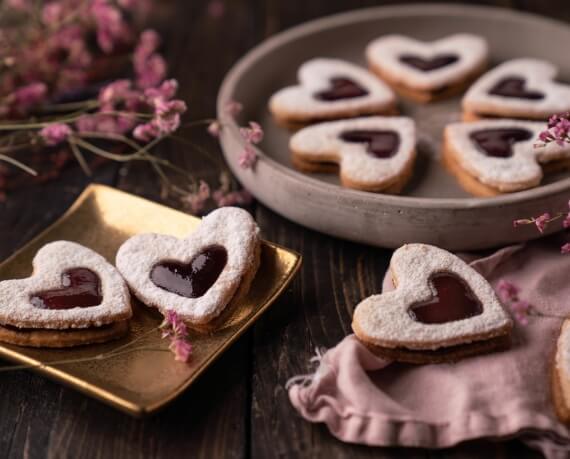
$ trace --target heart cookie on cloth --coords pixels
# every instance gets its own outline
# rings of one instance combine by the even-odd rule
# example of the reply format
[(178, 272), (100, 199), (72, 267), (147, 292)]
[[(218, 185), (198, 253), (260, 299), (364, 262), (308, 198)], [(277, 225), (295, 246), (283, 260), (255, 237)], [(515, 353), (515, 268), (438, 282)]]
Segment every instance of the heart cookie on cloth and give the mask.
[(566, 423), (570, 423), (570, 320), (566, 319), (563, 323), (560, 334), (558, 339), (552, 372), (551, 380), (553, 399), (557, 415), (562, 422)]
[(381, 37), (373, 41), (367, 46), (366, 55), (370, 69), (402, 95), (420, 102), (428, 102), (451, 96), (460, 92), (470, 84), (486, 68), (488, 57), (488, 46), (483, 38), (468, 34), (456, 34), (431, 42), (419, 41), (405, 36), (391, 35)]
[(396, 110), (396, 97), (390, 88), (367, 70), (346, 61), (335, 59), (318, 58), (307, 61), (299, 68), (298, 75), (299, 85), (283, 88), (272, 96), (269, 103), (270, 111), (278, 122), (287, 126), (294, 127), (319, 121), (377, 114), (394, 114)]
[(357, 337), (377, 353), (395, 360), (417, 363), (426, 363), (455, 360), (466, 356), (508, 347), (512, 322), (508, 314), (504, 311), (491, 286), (480, 274), (456, 256), (444, 250), (425, 244), (407, 244), (395, 251), (390, 264), (390, 271), (396, 290), (381, 294), (370, 296), (357, 305), (353, 318), (352, 327)]
[(225, 207), (216, 210), (204, 217), (197, 230), (184, 239), (158, 234), (140, 234), (129, 239), (119, 249), (116, 259), (117, 267), (126, 280), (134, 294), (146, 305), (156, 307), (163, 314), (170, 310), (176, 312), (182, 320), (195, 325), (203, 325), (220, 315), (229, 303), (246, 294), (259, 266), (260, 252), (259, 228), (248, 212), (239, 208)]
[(416, 134), (413, 119), (402, 117), (365, 117), (360, 118), (322, 123), (304, 128), (293, 135), (289, 143), (293, 164), (299, 169), (306, 172), (330, 172), (338, 168), (342, 186), (368, 191), (394, 193), (400, 192), (411, 176), (415, 157)]
[(443, 152), (442, 157), (445, 165), (456, 177), (465, 190), (477, 196), (491, 196), (528, 189), (539, 185), (543, 177), (543, 168), (547, 171), (561, 170), (570, 167), (570, 145), (559, 146), (554, 142), (542, 147), (535, 146), (540, 133), (546, 126), (541, 122), (514, 120), (483, 120), (468, 123), (457, 123), (446, 126), (444, 133)]
[(76, 243), (65, 241), (58, 241), (47, 244), (39, 250), (33, 261), (33, 275), (24, 279), (0, 281), (0, 340), (14, 344), (38, 347), (64, 347), (105, 341), (124, 335), (128, 330), (128, 320), (132, 315), (129, 292), (125, 282), (117, 270), (101, 256), (93, 251)]
[(554, 81), (558, 72), (554, 65), (545, 61), (527, 58), (521, 58), (508, 61), (491, 70), (478, 79), (469, 89), (462, 100), (464, 121), (471, 121), (486, 117), (497, 117), (547, 120), (552, 114), (570, 111), (570, 85), (561, 84)]

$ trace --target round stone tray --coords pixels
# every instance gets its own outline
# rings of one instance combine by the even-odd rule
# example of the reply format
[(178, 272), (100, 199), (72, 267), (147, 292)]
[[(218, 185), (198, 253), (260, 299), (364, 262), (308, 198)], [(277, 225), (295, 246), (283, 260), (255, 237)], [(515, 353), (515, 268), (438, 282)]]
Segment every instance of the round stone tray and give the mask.
[[(426, 242), (451, 250), (483, 249), (527, 240), (541, 236), (532, 225), (514, 229), (512, 220), (538, 215), (546, 211), (555, 212), (565, 208), (570, 197), (570, 178), (564, 173), (547, 176), (540, 188), (491, 198), (475, 198), (465, 193), (439, 162), (441, 139), (444, 125), (460, 119), (460, 97), (426, 105), (400, 100), (401, 113), (415, 119), (418, 131), (418, 156), (412, 180), (401, 195), (386, 195), (353, 190), (341, 187), (335, 174), (307, 174), (296, 171), (290, 163), (288, 143), (291, 133), (274, 122), (267, 109), (267, 103), (272, 93), (281, 87), (295, 83), (297, 67), (312, 57), (338, 57), (364, 66), (364, 48), (370, 40), (384, 34), (397, 33), (431, 41), (453, 33), (465, 32), (483, 35), (490, 44), (492, 65), (516, 57), (536, 57), (551, 61), (560, 67), (560, 79), (567, 81), (570, 74), (570, 61), (551, 43), (570, 43), (570, 27), (562, 23), (536, 16), (498, 8), (460, 5), (408, 5), (365, 9), (324, 18), (301, 25), (272, 37), (253, 49), (234, 66), (225, 78), (218, 96), (218, 116), (223, 124), (221, 142), (227, 162), (236, 176), (257, 199), (276, 212), (304, 226), (338, 237), (382, 247), (394, 248), (408, 242)], [(256, 120), (263, 126), (266, 135), (258, 150), (259, 159), (253, 171), (239, 168), (238, 158), (244, 146), (236, 123), (244, 125), (249, 120)], [(223, 110), (229, 100), (242, 102), (244, 109), (236, 121)], [(547, 232), (559, 230), (561, 226), (552, 224)]]

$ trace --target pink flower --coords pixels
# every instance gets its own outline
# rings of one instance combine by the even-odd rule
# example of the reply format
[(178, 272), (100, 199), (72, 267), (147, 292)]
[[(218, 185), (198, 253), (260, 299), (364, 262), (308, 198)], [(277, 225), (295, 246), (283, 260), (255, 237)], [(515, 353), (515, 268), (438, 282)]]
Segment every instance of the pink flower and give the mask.
[(40, 103), (45, 99), (47, 92), (47, 87), (45, 83), (39, 82), (35, 82), (19, 88), (14, 92), (14, 103), (18, 105), (18, 108), (24, 111), (31, 107)]
[(540, 233), (543, 233), (545, 229), (551, 218), (551, 214), (547, 212), (535, 218), (534, 221), (535, 224)]
[(183, 197), (182, 200), (190, 209), (193, 214), (199, 214), (204, 209), (206, 201), (209, 199), (211, 194), (209, 185), (201, 179), (200, 181), (198, 191)]
[(90, 11), (97, 28), (97, 43), (104, 52), (108, 53), (112, 52), (116, 45), (119, 43), (128, 41), (130, 37), (130, 32), (126, 24), (123, 20), (120, 10), (111, 4), (106, 0), (93, 0)]
[(178, 82), (174, 79), (170, 79), (162, 82), (162, 84), (158, 87), (154, 87), (148, 88), (144, 90), (144, 96), (150, 101), (154, 101), (158, 99), (169, 100), (173, 98), (176, 94), (178, 87)]
[(249, 126), (251, 127), (245, 128), (240, 128), (240, 133), (246, 142), (254, 144), (258, 144), (262, 141), (264, 133), (260, 125), (254, 121), (250, 121)]
[(232, 100), (230, 100), (225, 104), (224, 109), (225, 113), (233, 117), (237, 116), (241, 112), (243, 108), (242, 104), (236, 101)]
[(528, 302), (521, 300), (517, 300), (519, 301), (512, 302), (510, 305), (511, 310), (516, 320), (523, 326), (528, 325), (528, 317), (531, 312), (531, 306)]
[(220, 189), (215, 191), (212, 196), (218, 207), (240, 205), (249, 205), (252, 201), (252, 196), (248, 191), (244, 189), (240, 191), (226, 192)]
[(496, 288), (499, 296), (503, 303), (506, 303), (512, 300), (517, 298), (519, 290), (517, 286), (510, 282), (504, 279), (500, 279), (498, 283)]
[(187, 362), (188, 361), (192, 351), (192, 347), (188, 339), (188, 331), (186, 325), (178, 316), (176, 312), (172, 311), (167, 311), (166, 315), (162, 323), (159, 327), (162, 331), (162, 338), (169, 338), (171, 341), (169, 348), (175, 355), (175, 360), (183, 362)]
[(30, 0), (6, 0), (6, 4), (11, 8), (17, 10), (24, 11), (28, 11), (32, 9), (33, 7), (32, 3), (34, 3)]
[(192, 346), (190, 342), (185, 339), (173, 339), (169, 345), (169, 349), (174, 353), (176, 361), (187, 363), (188, 362), (192, 352)]
[(565, 243), (561, 248), (561, 253), (564, 254), (570, 254), (570, 243)]
[(238, 163), (240, 167), (245, 169), (249, 169), (254, 167), (257, 161), (257, 155), (254, 150), (250, 144), (246, 144), (238, 160)]
[(564, 218), (563, 223), (562, 223), (564, 228), (570, 228), (570, 213), (568, 213)]
[(135, 138), (144, 142), (148, 142), (155, 138), (159, 136), (160, 133), (157, 127), (152, 123), (146, 123), (137, 126), (133, 131), (133, 135)]
[(72, 130), (67, 124), (61, 123), (53, 123), (43, 128), (39, 133), (40, 136), (44, 141), (47, 145), (52, 146), (56, 145), (64, 141), (72, 134)]
[(566, 143), (570, 142), (570, 113), (563, 114), (552, 115), (548, 122), (547, 129), (543, 131), (539, 134), (539, 138), (543, 143), (543, 145), (553, 142), (560, 146), (564, 145)]
[(209, 125), (207, 129), (208, 133), (212, 136), (215, 137), (219, 137), (221, 131), (221, 127), (220, 123), (216, 120), (209, 124)]
[(56, 25), (62, 20), (64, 15), (64, 11), (62, 3), (57, 1), (53, 1), (44, 5), (42, 11), (42, 22), (47, 25)]
[(141, 35), (133, 56), (134, 67), (138, 86), (144, 89), (156, 86), (163, 80), (166, 74), (166, 64), (163, 58), (155, 52), (161, 42), (158, 35), (154, 30), (145, 30)]

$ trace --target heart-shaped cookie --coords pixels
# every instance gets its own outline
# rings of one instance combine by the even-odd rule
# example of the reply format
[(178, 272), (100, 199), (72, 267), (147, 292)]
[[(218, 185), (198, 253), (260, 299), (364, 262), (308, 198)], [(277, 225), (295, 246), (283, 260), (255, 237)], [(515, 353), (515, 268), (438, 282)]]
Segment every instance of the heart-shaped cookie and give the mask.
[(456, 34), (431, 42), (425, 42), (398, 35), (387, 35), (374, 40), (367, 46), (366, 55), (370, 69), (383, 79), (402, 95), (421, 102), (427, 102), (457, 94), (486, 68), (488, 57), (488, 48), (485, 40), (477, 36), (466, 34)]
[(478, 196), (491, 196), (535, 187), (541, 182), (543, 175), (543, 168), (558, 170), (570, 166), (570, 146), (565, 145), (561, 146), (552, 143), (542, 147), (535, 146), (540, 132), (544, 130), (545, 125), (541, 122), (514, 120), (482, 120), (477, 122), (451, 124), (445, 127), (442, 158), (445, 164), (467, 191)]
[(528, 58), (522, 58), (505, 62), (483, 75), (469, 88), (462, 101), (464, 116), (465, 121), (471, 121), (486, 117), (500, 117), (544, 120), (557, 113), (565, 112), (570, 110), (570, 86), (554, 81), (558, 72), (556, 67), (549, 62)]
[(557, 341), (556, 352), (552, 369), (552, 374), (551, 378), (552, 388), (553, 400), (557, 414), (561, 421), (566, 423), (570, 423), (570, 320), (566, 319), (563, 323), (560, 334)]
[(392, 358), (411, 362), (434, 361), (477, 353), (486, 348), (491, 349), (504, 345), (512, 327), (512, 321), (499, 302), (490, 284), (476, 271), (456, 256), (444, 250), (425, 244), (407, 244), (395, 251), (390, 264), (390, 271), (396, 290), (365, 298), (355, 309), (352, 327), (358, 338), (381, 353), (385, 351)]
[(298, 75), (299, 85), (283, 88), (272, 96), (269, 103), (270, 110), (277, 121), (288, 126), (311, 123), (319, 121), (375, 114), (394, 114), (396, 109), (396, 99), (391, 89), (367, 70), (346, 61), (335, 59), (318, 58), (307, 61), (299, 68)]
[(259, 265), (260, 249), (259, 228), (248, 212), (239, 208), (225, 207), (213, 211), (203, 219), (197, 230), (184, 239), (158, 234), (140, 234), (129, 239), (119, 249), (116, 259), (117, 267), (126, 280), (134, 294), (146, 305), (156, 307), (163, 314), (170, 310), (175, 311), (181, 319), (195, 325), (203, 325), (220, 315), (229, 303), (247, 292)]
[(322, 123), (304, 128), (293, 135), (289, 144), (292, 155), (292, 162), (298, 169), (308, 172), (328, 172), (331, 164), (338, 165), (341, 182), (344, 186), (367, 191), (399, 193), (411, 175), (415, 158), (415, 149), (416, 139), (414, 122), (410, 118), (398, 117), (366, 117), (360, 118)]
[(67, 329), (99, 327), (128, 319), (132, 314), (128, 289), (119, 272), (100, 255), (85, 247), (69, 241), (56, 241), (48, 244), (38, 251), (33, 261), (33, 275), (24, 279), (8, 280), (0, 282), (0, 325), (31, 329)]

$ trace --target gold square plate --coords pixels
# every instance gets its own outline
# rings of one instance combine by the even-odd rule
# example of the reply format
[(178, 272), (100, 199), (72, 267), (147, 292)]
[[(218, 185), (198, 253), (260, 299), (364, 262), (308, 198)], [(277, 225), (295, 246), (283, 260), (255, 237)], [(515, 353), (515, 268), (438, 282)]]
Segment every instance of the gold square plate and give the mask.
[[(153, 309), (134, 304), (134, 314), (129, 335), (123, 339), (108, 343), (60, 350), (31, 348), (0, 344), (0, 356), (16, 363), (34, 365), (33, 370), (59, 381), (132, 415), (139, 416), (153, 412), (172, 400), (184, 390), (267, 309), (287, 286), (300, 266), (300, 255), (268, 242), (263, 242), (260, 267), (247, 296), (229, 308), (213, 333), (192, 333), (193, 354), (188, 364), (176, 362), (171, 353), (148, 350), (139, 350), (102, 360), (91, 360), (50, 366), (50, 362), (88, 358), (112, 351), (147, 333), (135, 346), (165, 350), (169, 344), (161, 338), (158, 329), (155, 333), (149, 332), (161, 323), (163, 317)], [(101, 185), (90, 185), (67, 212), (56, 222), (0, 265), (0, 280), (27, 277), (32, 271), (31, 262), (37, 251), (46, 243), (57, 240), (75, 241), (97, 251), (113, 264), (118, 247), (128, 238), (138, 233), (153, 232), (182, 237), (188, 234), (198, 226), (200, 219), (121, 191)]]

